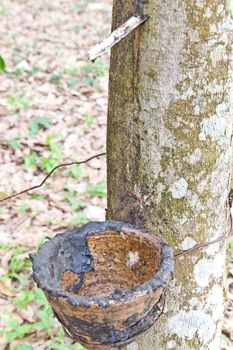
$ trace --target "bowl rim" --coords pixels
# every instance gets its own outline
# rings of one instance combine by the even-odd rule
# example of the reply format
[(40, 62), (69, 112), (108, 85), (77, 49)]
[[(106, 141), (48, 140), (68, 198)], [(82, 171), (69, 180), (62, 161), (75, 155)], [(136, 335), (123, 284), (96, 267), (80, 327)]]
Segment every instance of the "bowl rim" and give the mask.
[[(63, 233), (57, 234), (51, 239), (44, 243), (39, 249), (37, 253), (28, 255), (32, 262), (33, 275), (32, 275), (38, 287), (44, 291), (48, 297), (60, 298), (64, 298), (71, 304), (75, 306), (81, 306), (90, 307), (96, 305), (105, 308), (112, 304), (119, 304), (133, 301), (137, 298), (147, 295), (153, 294), (159, 288), (166, 288), (174, 273), (174, 258), (172, 248), (160, 237), (154, 235), (147, 230), (131, 224), (123, 222), (108, 220), (104, 221), (95, 221), (87, 223), (83, 226), (65, 230)], [(122, 288), (116, 289), (114, 292), (107, 296), (81, 296), (70, 293), (66, 291), (61, 287), (54, 287), (49, 284), (49, 280), (46, 281), (45, 275), (48, 269), (43, 261), (43, 257), (48, 258), (54, 244), (56, 246), (69, 235), (77, 234), (82, 235), (84, 239), (86, 239), (91, 236), (97, 235), (105, 231), (114, 231), (120, 234), (129, 233), (141, 238), (145, 238), (151, 242), (161, 246), (161, 264), (160, 268), (151, 279), (130, 289)]]

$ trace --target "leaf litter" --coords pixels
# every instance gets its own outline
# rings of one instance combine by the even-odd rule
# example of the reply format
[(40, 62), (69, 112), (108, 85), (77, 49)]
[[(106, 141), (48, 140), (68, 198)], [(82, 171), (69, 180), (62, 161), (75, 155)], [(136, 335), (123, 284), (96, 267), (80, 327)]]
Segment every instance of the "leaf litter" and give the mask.
[[(1, 60), (0, 85), (0, 197), (39, 183), (53, 166), (63, 162), (83, 160), (94, 154), (104, 152), (105, 145), (108, 73), (109, 57), (106, 55), (92, 66), (87, 60), (86, 51), (109, 31), (111, 26), (111, 3), (85, 0), (78, 1), (70, 0), (47, 1), (41, 0), (6, 0), (0, 3), (0, 49)], [(61, 232), (68, 226), (80, 225), (89, 220), (101, 220), (105, 219), (106, 195), (106, 172), (105, 159), (103, 158), (85, 165), (59, 171), (52, 176), (43, 188), (4, 203), (0, 208), (0, 255), (1, 259), (0, 282), (0, 345), (2, 350), (81, 349), (78, 345), (73, 345), (71, 340), (66, 338), (42, 294), (35, 287), (30, 275), (31, 269), (28, 254), (44, 241), (46, 235), (51, 237), (56, 233)]]

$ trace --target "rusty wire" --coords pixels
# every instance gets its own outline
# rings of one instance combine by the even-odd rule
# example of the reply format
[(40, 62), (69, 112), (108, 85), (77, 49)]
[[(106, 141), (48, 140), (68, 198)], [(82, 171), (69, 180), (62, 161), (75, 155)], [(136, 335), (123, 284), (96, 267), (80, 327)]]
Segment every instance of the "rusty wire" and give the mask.
[(5, 201), (19, 196), (23, 194), (38, 188), (42, 187), (49, 177), (58, 169), (62, 167), (66, 167), (76, 165), (83, 164), (88, 162), (95, 158), (97, 158), (106, 155), (106, 153), (104, 152), (90, 157), (87, 159), (83, 161), (76, 161), (67, 163), (63, 163), (54, 167), (46, 176), (42, 181), (40, 184), (39, 184), (23, 190), (14, 194), (8, 196), (1, 199), (0, 198), (0, 203)]
[[(41, 182), (40, 184), (36, 185), (13, 194), (0, 199), (0, 203), (19, 196), (23, 194), (38, 188), (42, 187), (48, 179), (56, 170), (60, 168), (87, 163), (92, 160), (99, 157), (106, 155), (106, 152), (104, 152), (90, 157), (83, 161), (76, 161), (67, 163), (63, 163), (56, 166), (51, 170)], [(233, 237), (233, 216), (230, 209), (230, 232), (223, 235), (216, 239), (209, 242), (207, 242), (199, 243), (188, 249), (179, 252), (174, 255), (175, 258), (185, 255), (195, 250), (201, 249), (216, 243), (227, 240), (228, 239)], [(231, 189), (229, 196), (228, 204), (231, 210), (232, 208), (233, 189), (232, 191)]]

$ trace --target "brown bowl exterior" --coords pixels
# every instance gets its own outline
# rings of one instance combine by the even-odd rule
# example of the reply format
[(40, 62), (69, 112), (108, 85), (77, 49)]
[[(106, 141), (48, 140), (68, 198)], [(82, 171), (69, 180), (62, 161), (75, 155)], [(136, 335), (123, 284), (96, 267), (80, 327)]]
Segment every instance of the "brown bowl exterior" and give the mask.
[(156, 292), (150, 295), (141, 295), (136, 299), (126, 301), (121, 303), (117, 302), (112, 302), (106, 309), (98, 305), (94, 305), (88, 308), (84, 306), (75, 306), (71, 304), (64, 298), (55, 298), (51, 297), (45, 292), (48, 300), (54, 311), (54, 313), (63, 327), (67, 335), (84, 346), (88, 349), (97, 349), (98, 345), (102, 350), (104, 344), (110, 348), (114, 348), (125, 345), (133, 341), (139, 335), (150, 328), (162, 313), (165, 299), (165, 289), (159, 288)]
[[(166, 245), (164, 241), (145, 231), (126, 223), (110, 221), (90, 223), (80, 229), (68, 230), (62, 235), (58, 235), (43, 246), (38, 253), (31, 257), (33, 264), (33, 276), (37, 284), (44, 292), (57, 317), (67, 334), (88, 349), (103, 350), (113, 349), (130, 343), (139, 335), (149, 329), (162, 314), (165, 300), (166, 287), (173, 274), (173, 256), (171, 248)], [(73, 235), (79, 239), (79, 245), (84, 241), (89, 242), (87, 256), (95, 256), (95, 268), (102, 273), (92, 272), (93, 268), (86, 271), (86, 280), (77, 293), (72, 293), (66, 288), (66, 284), (62, 285), (62, 277), (65, 270), (73, 271), (75, 267), (65, 266), (63, 271), (60, 266), (51, 268), (51, 260), (53, 265), (58, 262), (56, 249), (62, 246), (62, 240)], [(134, 274), (131, 273), (131, 265), (123, 264), (126, 260), (122, 258), (131, 247), (136, 247), (143, 264), (132, 267)], [(105, 266), (109, 266), (110, 262), (113, 261), (113, 268), (121, 266), (121, 271), (114, 270), (116, 276), (109, 275), (109, 269), (104, 270), (101, 264), (104, 260)], [(109, 277), (103, 280), (109, 293), (104, 294), (98, 286), (98, 282), (105, 274)], [(102, 248), (105, 244), (110, 254), (103, 254)], [(138, 279), (138, 283), (132, 280), (135, 275)], [(91, 262), (84, 261), (84, 265), (89, 266)], [(119, 288), (116, 288), (116, 282), (119, 278)], [(140, 276), (138, 270), (144, 271)], [(48, 277), (45, 271), (50, 271)], [(56, 256), (55, 263), (52, 256)], [(59, 263), (66, 263), (62, 259)], [(145, 254), (145, 260), (141, 259)], [(131, 284), (131, 288), (125, 287)]]

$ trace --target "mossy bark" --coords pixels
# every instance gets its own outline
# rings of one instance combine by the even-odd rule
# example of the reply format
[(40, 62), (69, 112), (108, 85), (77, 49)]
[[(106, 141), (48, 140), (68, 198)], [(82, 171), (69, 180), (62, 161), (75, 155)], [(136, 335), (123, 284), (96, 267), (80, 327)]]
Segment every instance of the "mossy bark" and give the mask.
[[(108, 219), (120, 220), (146, 227), (156, 234), (162, 235), (173, 248), (175, 252), (189, 248), (199, 242), (204, 242), (220, 236), (228, 229), (227, 200), (229, 189), (232, 123), (232, 53), (231, 54), (233, 21), (231, 16), (232, 0), (159, 0), (148, 2), (145, 6), (145, 13), (151, 17), (146, 23), (129, 35), (112, 49), (111, 56), (107, 142), (108, 190)], [(223, 310), (223, 277), (225, 254), (224, 243), (219, 243), (202, 250), (197, 250), (185, 256), (176, 259), (175, 278), (169, 289), (165, 314), (149, 333), (141, 337), (127, 349), (149, 350), (156, 349), (208, 350), (218, 349), (219, 335)], [(113, 29), (134, 13), (137, 6), (133, 1), (114, 0), (113, 11)]]

